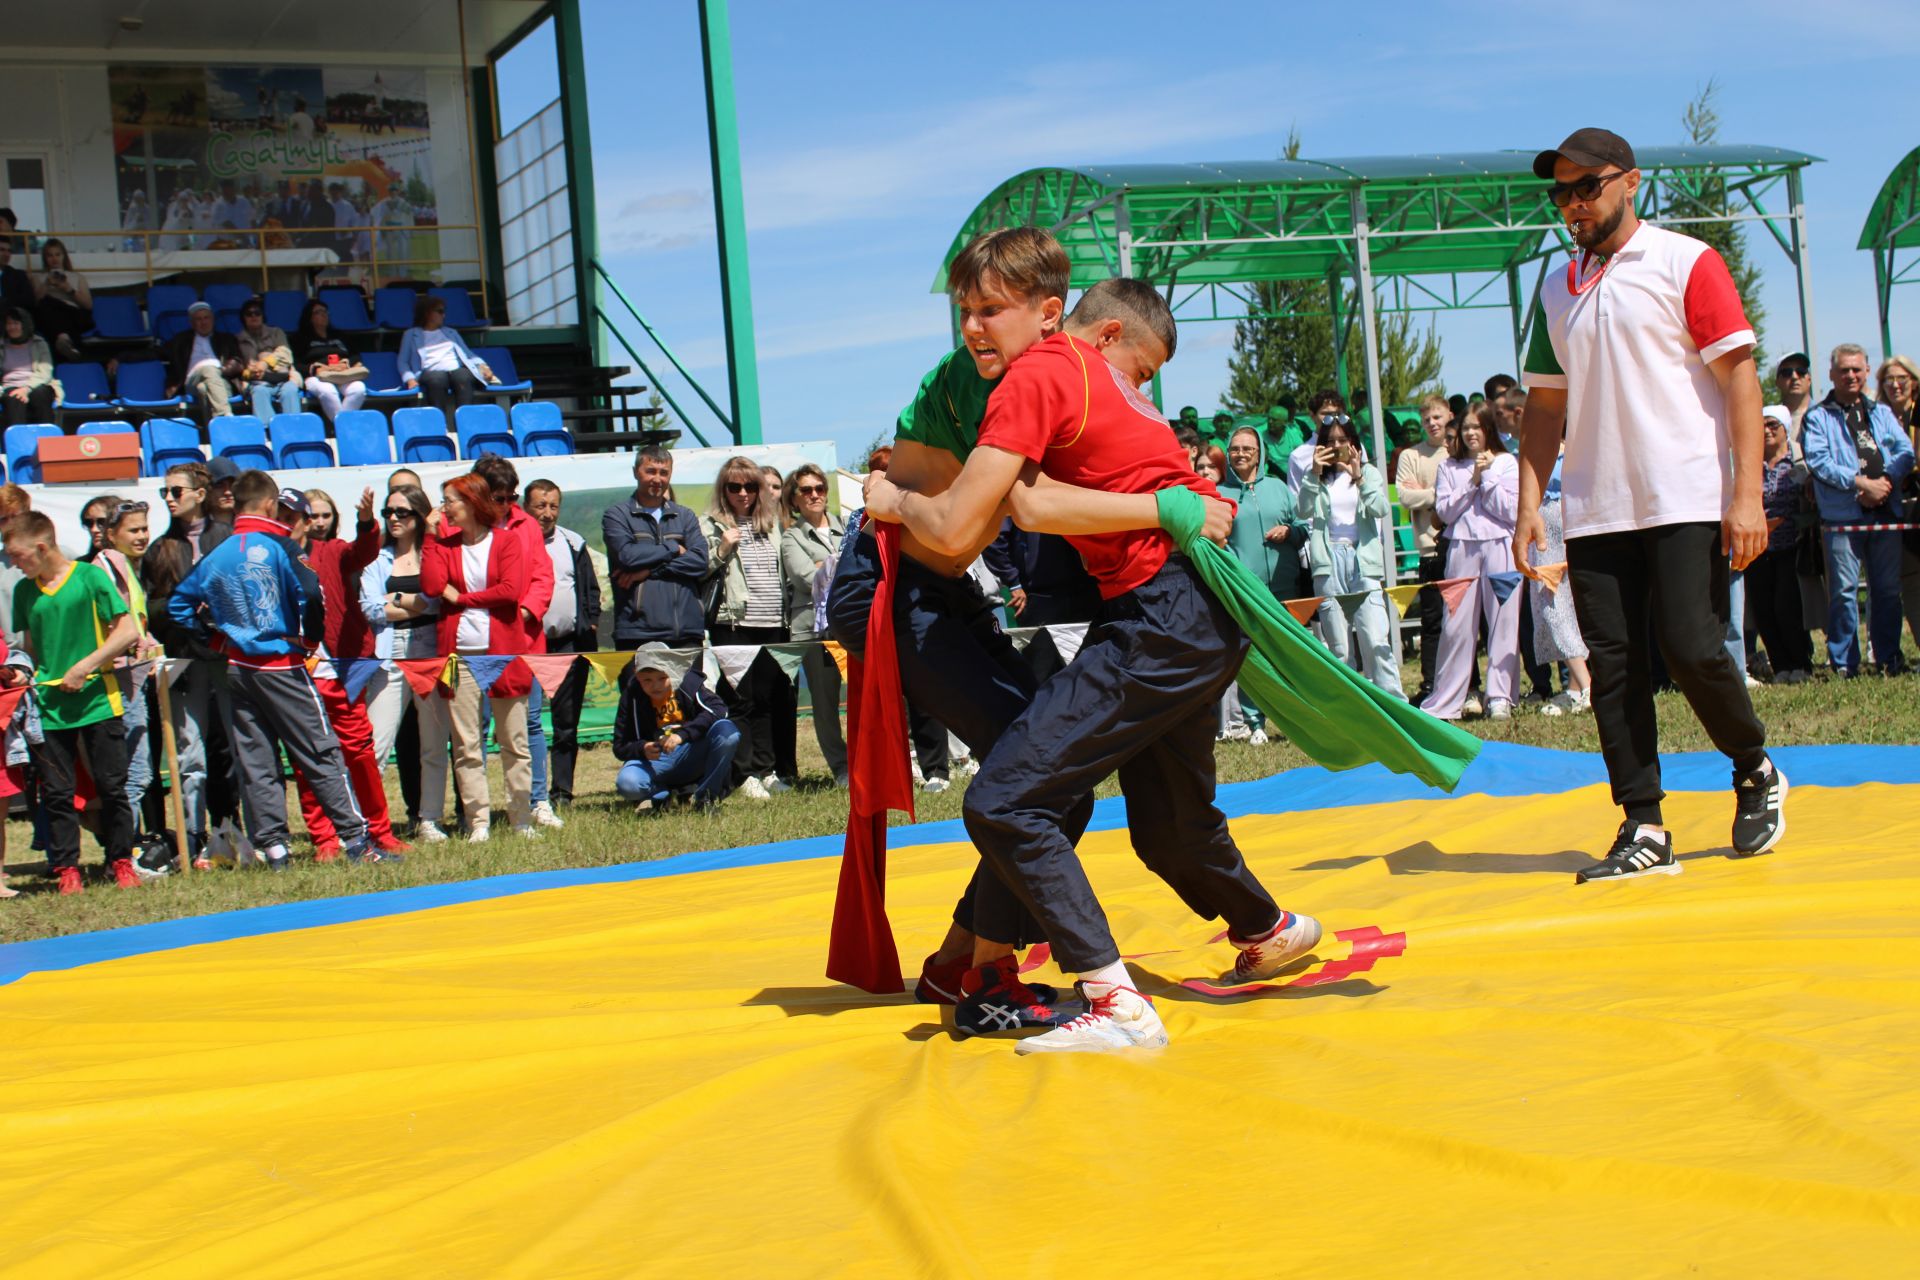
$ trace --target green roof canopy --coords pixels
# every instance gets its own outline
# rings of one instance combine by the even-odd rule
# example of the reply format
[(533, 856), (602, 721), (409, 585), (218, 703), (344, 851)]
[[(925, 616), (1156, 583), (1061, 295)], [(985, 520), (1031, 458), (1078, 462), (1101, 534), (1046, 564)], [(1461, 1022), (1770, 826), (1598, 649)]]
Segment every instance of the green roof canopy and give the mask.
[(1914, 149), (1895, 166), (1878, 193), (1864, 225), (1857, 248), (1873, 253), (1883, 356), (1892, 355), (1890, 315), (1891, 292), (1893, 285), (1920, 282), (1920, 255), (1910, 256), (1903, 266), (1895, 261), (1898, 250), (1920, 248), (1920, 148)]

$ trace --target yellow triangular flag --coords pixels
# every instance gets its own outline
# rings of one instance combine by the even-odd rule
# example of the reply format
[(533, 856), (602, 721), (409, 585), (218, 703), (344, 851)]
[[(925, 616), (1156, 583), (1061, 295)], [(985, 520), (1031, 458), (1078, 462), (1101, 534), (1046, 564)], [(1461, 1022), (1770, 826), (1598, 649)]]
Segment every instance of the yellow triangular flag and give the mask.
[(1386, 593), (1401, 613), (1403, 617), (1416, 601), (1423, 584), (1409, 583), (1394, 586), (1386, 589)]
[(843, 646), (836, 642), (826, 641), (824, 645), (825, 649), (839, 669), (843, 681), (848, 678), (848, 667), (849, 655)]
[(618, 687), (620, 673), (631, 663), (635, 651), (612, 651), (610, 652), (595, 652), (582, 655), (601, 678), (611, 685)]

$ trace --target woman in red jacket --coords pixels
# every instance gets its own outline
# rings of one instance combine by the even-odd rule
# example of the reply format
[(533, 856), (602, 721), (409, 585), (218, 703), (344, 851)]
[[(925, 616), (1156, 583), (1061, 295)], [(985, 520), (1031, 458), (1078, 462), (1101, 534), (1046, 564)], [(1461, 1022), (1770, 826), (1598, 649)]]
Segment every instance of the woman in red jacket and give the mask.
[[(517, 655), (526, 651), (526, 638), (517, 613), (530, 585), (520, 539), (495, 530), (502, 514), (482, 477), (469, 473), (444, 484), (442, 510), (451, 530), (427, 541), (421, 564), (422, 593), (440, 599), (439, 651), (468, 657)], [(531, 813), (531, 762), (528, 748), (525, 707), (533, 676), (525, 664), (514, 660), (502, 671), (490, 690), (493, 720), (507, 788), (509, 821), (517, 835), (535, 836)], [(452, 728), (456, 787), (467, 817), (471, 843), (488, 840), (490, 809), (480, 705), (483, 690), (468, 664), (462, 664), (453, 705)]]

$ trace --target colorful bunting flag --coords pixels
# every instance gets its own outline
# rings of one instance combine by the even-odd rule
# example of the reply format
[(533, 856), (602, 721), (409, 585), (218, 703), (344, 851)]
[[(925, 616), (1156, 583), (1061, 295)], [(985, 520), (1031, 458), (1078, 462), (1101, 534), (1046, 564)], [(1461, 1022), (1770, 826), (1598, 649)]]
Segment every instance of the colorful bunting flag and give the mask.
[(837, 667), (844, 683), (848, 674), (849, 655), (843, 646), (833, 641), (824, 641), (824, 648)]
[[(611, 685), (618, 686), (619, 677), (631, 662), (634, 656), (634, 651), (612, 651), (591, 653), (582, 655), (597, 675)], [(683, 666), (680, 674), (684, 674)]]
[(779, 667), (789, 680), (794, 680), (799, 677), (806, 654), (813, 646), (813, 642), (789, 642), (763, 646), (763, 650)]
[(402, 659), (395, 661), (416, 696), (427, 697), (438, 689), (442, 697), (452, 697), (452, 659), (448, 657), (430, 657), (426, 658)]
[(1071, 663), (1083, 645), (1089, 624), (1084, 623), (1050, 625), (1044, 628), (1053, 642), (1062, 663)]
[(1448, 614), (1452, 615), (1472, 590), (1477, 580), (1472, 578), (1445, 579), (1435, 584), (1440, 590)]
[(746, 672), (760, 653), (762, 646), (754, 645), (726, 645), (710, 647), (724, 677), (737, 687), (743, 682)]
[(1351, 619), (1364, 602), (1372, 595), (1372, 591), (1362, 591), (1336, 594), (1333, 598), (1347, 616)]
[(522, 660), (533, 674), (547, 698), (552, 699), (581, 655), (567, 653), (522, 655)]
[(1534, 572), (1549, 592), (1558, 592), (1568, 567), (1566, 560), (1550, 564), (1542, 564), (1534, 566)]
[(462, 655), (459, 660), (464, 663), (470, 677), (478, 683), (483, 692), (490, 692), (508, 669), (521, 660), (518, 655)]
[(1488, 573), (1487, 578), (1498, 602), (1504, 604), (1523, 580), (1522, 575), (1513, 570)]
[(357, 701), (372, 678), (382, 667), (381, 659), (373, 658), (350, 659), (342, 672), (340, 663), (336, 661), (335, 666), (349, 702)]
[(1386, 593), (1403, 617), (1417, 600), (1424, 584), (1416, 583), (1399, 584), (1385, 589)]
[(1308, 625), (1312, 620), (1324, 598), (1320, 596), (1292, 599), (1283, 602), (1284, 606), (1301, 625)]

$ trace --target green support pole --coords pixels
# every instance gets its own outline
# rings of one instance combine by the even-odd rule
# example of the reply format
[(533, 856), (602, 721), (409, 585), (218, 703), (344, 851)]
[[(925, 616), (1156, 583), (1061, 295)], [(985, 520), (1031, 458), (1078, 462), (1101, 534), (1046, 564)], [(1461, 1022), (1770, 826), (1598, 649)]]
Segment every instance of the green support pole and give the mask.
[(729, 368), (731, 412), (737, 444), (760, 444), (762, 437), (758, 382), (731, 61), (730, 29), (726, 0), (699, 0), (724, 319)]
[(1155, 405), (1164, 413), (1163, 386), (1160, 372), (1157, 368), (1151, 380), (1151, 397)]
[(1332, 331), (1332, 338), (1336, 361), (1336, 376), (1337, 388), (1343, 399), (1350, 399), (1350, 385), (1346, 354), (1346, 328), (1342, 311), (1342, 285), (1339, 267), (1328, 269), (1327, 284)]
[(588, 337), (592, 358), (598, 366), (609, 365), (607, 338), (600, 321), (602, 311), (599, 281), (591, 266), (598, 256), (596, 205), (589, 127), (584, 39), (579, 0), (556, 0), (552, 10), (568, 173), (570, 211), (574, 229), (574, 270), (580, 322)]

